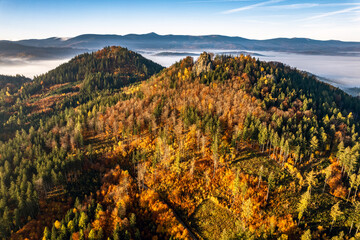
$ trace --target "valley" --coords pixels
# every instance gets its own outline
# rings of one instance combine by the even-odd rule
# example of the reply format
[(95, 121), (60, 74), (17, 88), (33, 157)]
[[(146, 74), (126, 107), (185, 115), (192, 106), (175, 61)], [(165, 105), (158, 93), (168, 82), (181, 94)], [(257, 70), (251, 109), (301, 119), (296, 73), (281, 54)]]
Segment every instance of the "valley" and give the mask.
[[(235, 56), (242, 54), (251, 56), (266, 61), (275, 61), (283, 63), (297, 69), (311, 73), (319, 77), (320, 80), (340, 88), (353, 96), (357, 96), (360, 92), (356, 89), (360, 84), (359, 75), (360, 77), (360, 54), (356, 53), (341, 55), (325, 56), (327, 55), (306, 54), (266, 51), (257, 51), (213, 49), (204, 49), (200, 50), (192, 49), (187, 49), (177, 50), (171, 49), (151, 50), (133, 49), (147, 58), (165, 67), (168, 67), (187, 56), (191, 56), (196, 59), (204, 50), (215, 54), (225, 54)], [(69, 60), (69, 58), (54, 60), (31, 60), (17, 59), (13, 60), (4, 58), (0, 64), (0, 72), (4, 74), (11, 75), (20, 74), (32, 78), (48, 71)]]

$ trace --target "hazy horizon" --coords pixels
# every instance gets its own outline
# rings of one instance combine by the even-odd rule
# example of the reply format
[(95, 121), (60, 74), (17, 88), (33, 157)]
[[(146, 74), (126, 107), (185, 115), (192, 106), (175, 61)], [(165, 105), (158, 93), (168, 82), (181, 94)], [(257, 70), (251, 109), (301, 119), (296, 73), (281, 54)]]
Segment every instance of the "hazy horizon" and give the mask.
[(110, 33), (119, 34), (156, 32), (160, 34), (174, 34), (205, 35), (216, 34), (232, 36), (239, 36), (251, 39), (268, 39), (280, 37), (292, 38), (297, 37), (326, 40), (331, 39), (346, 41), (360, 41), (360, 0), (345, 0), (340, 2), (333, 0), (320, 1), (278, 0), (187, 0), (169, 1), (161, 0), (147, 1), (143, 0), (125, 1), (105, 0), (100, 3), (94, 0), (66, 0), (59, 2), (40, 0), (29, 1), (23, 0), (0, 0), (0, 39), (14, 40), (36, 38), (46, 38), (55, 36), (68, 37), (89, 33), (105, 34)]
[(344, 40), (332, 38), (327, 39), (311, 38), (304, 36), (288, 37), (280, 35), (275, 37), (269, 38), (249, 38), (245, 36), (239, 35), (229, 35), (213, 33), (214, 34), (174, 34), (170, 33), (160, 34), (154, 31), (150, 31), (152, 32), (130, 32), (122, 34), (112, 33), (85, 33), (76, 35), (68, 36), (58, 36), (38, 37), (34, 36), (34, 37), (14, 39), (0, 39), (0, 41), (12, 41), (33, 40), (40, 40), (56, 38), (61, 39), (65, 41), (69, 39), (84, 35), (103, 35), (101, 36), (114, 35), (123, 36), (135, 34), (133, 35), (143, 35), (150, 34), (154, 33), (161, 36), (173, 35), (178, 36), (182, 35), (189, 36), (199, 36), (197, 37), (206, 36), (217, 36), (236, 37), (243, 38), (251, 40), (263, 40), (280, 39), (284, 38), (293, 39), (310, 39), (320, 41), (332, 41), (353, 42), (360, 42), (360, 39), (356, 41), (346, 40)]

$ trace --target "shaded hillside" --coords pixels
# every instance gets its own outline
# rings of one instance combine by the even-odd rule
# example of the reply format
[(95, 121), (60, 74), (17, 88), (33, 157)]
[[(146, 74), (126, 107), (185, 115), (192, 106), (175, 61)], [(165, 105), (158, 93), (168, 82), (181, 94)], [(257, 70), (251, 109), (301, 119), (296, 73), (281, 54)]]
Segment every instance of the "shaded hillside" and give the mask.
[[(76, 189), (69, 180), (73, 178), (81, 179), (84, 162), (89, 157), (83, 153), (84, 143), (82, 126), (85, 120), (76, 117), (75, 109), (78, 105), (96, 103), (105, 105), (111, 105), (127, 96), (118, 89), (145, 79), (161, 70), (161, 66), (148, 60), (137, 54), (120, 47), (109, 47), (100, 51), (89, 54), (84, 54), (77, 57), (46, 74), (36, 77), (33, 81), (24, 83), (20, 89), (9, 94), (11, 99), (4, 99), (1, 103), (1, 137), (4, 142), (0, 142), (0, 169), (1, 173), (0, 194), (0, 238), (8, 237), (12, 231), (17, 230), (32, 219), (54, 204), (48, 201), (53, 196), (61, 196), (65, 193), (75, 191), (88, 192), (91, 187), (96, 187), (95, 183), (88, 184), (88, 177), (83, 180), (83, 185)], [(96, 173), (93, 180), (97, 179)], [(58, 211), (48, 210), (55, 213)]]
[(16, 76), (12, 76), (0, 75), (0, 90), (2, 90), (4, 89), (10, 92), (14, 92), (18, 90), (24, 83), (29, 82), (32, 80), (23, 76), (18, 75)]
[(16, 98), (12, 95), (16, 93), (17, 93), (19, 89), (24, 85), (22, 84), (28, 83), (32, 80), (21, 75), (13, 76), (0, 75), (0, 122), (1, 122), (0, 126), (2, 129), (0, 132), (0, 138), (1, 140), (1, 135), (3, 135), (5, 131), (5, 129), (3, 129), (3, 124), (8, 118), (11, 114), (9, 110), (14, 103), (14, 102)]
[(63, 110), (67, 107), (74, 107), (79, 104), (87, 101), (92, 98), (94, 94), (101, 92), (96, 90), (105, 90), (112, 91), (129, 84), (146, 79), (163, 68), (159, 65), (144, 58), (140, 55), (130, 51), (125, 48), (115, 47), (109, 47), (100, 51), (89, 54), (87, 53), (77, 56), (68, 62), (45, 74), (35, 77), (33, 81), (24, 84), (20, 90), (7, 99), (1, 110), (0, 125), (4, 126), (4, 130), (1, 134), (0, 139), (7, 139), (6, 136), (11, 135), (10, 132), (15, 133), (12, 129), (20, 129), (25, 124), (29, 129), (31, 125), (38, 124), (38, 119), (56, 110)]
[(107, 89), (118, 88), (126, 84), (145, 79), (162, 69), (162, 67), (155, 63), (144, 58), (140, 55), (124, 48), (116, 47), (108, 47), (90, 54), (86, 53), (78, 56), (74, 58), (67, 63), (61, 65), (57, 68), (35, 78), (34, 83), (24, 87), (24, 91), (23, 94), (32, 94), (44, 87), (53, 86), (51, 85), (82, 81), (82, 88), (91, 91), (96, 87), (98, 89)]

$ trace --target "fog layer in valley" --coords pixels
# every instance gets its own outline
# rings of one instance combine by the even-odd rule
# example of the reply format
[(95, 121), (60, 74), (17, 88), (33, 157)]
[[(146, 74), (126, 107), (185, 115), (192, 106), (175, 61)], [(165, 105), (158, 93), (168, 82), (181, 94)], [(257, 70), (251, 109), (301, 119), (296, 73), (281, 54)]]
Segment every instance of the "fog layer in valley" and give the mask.
[[(345, 90), (350, 93), (356, 95), (360, 92), (348, 91), (349, 88), (360, 88), (360, 55), (350, 56), (335, 56), (311, 55), (288, 53), (264, 51), (257, 51), (255, 52), (250, 52), (251, 55), (261, 60), (270, 61), (277, 61), (307, 72), (311, 73), (319, 77), (320, 79)], [(165, 66), (169, 66), (180, 59), (184, 57), (171, 53), (167, 55), (161, 54), (157, 52), (149, 53), (151, 52), (144, 52), (143, 55), (148, 58)], [(213, 52), (216, 54), (224, 53), (234, 55), (238, 55), (241, 53), (248, 53), (245, 51), (241, 51), (237, 52), (233, 51), (226, 51), (208, 50), (209, 52)], [(192, 51), (190, 55), (196, 58), (200, 52), (196, 52)]]
[(278, 61), (305, 71), (309, 72), (318, 76), (324, 78), (328, 79), (328, 81), (333, 83), (333, 85), (337, 85), (347, 87), (360, 87), (360, 56), (334, 56), (312, 55), (304, 55), (288, 53), (270, 52), (260, 52), (264, 55), (259, 57), (260, 60), (271, 61)]
[[(270, 61), (278, 61), (297, 68), (297, 69), (306, 71), (321, 77), (321, 79), (345, 90), (349, 88), (360, 87), (360, 55), (350, 56), (335, 56), (309, 55), (266, 51), (260, 52), (261, 51), (252, 52), (228, 50), (230, 51), (218, 50), (211, 50), (205, 50), (217, 54), (224, 54), (238, 55), (242, 53), (245, 54), (249, 54), (261, 60)], [(38, 61), (28, 61), (19, 59), (5, 60), (0, 60), (0, 74), (11, 75), (21, 74), (31, 78), (46, 72), (69, 60), (69, 59)], [(178, 61), (188, 55), (192, 56), (196, 59), (203, 50), (187, 52), (186, 50), (176, 51), (172, 50), (152, 51), (141, 51), (137, 51), (145, 57), (166, 67), (167, 67)]]
[(0, 59), (0, 74), (5, 75), (14, 75), (18, 74), (23, 75), (27, 77), (32, 78), (37, 75), (39, 75), (45, 73), (70, 60), (71, 59), (49, 60), (32, 60), (32, 61), (20, 59), (5, 59), (7, 60)]

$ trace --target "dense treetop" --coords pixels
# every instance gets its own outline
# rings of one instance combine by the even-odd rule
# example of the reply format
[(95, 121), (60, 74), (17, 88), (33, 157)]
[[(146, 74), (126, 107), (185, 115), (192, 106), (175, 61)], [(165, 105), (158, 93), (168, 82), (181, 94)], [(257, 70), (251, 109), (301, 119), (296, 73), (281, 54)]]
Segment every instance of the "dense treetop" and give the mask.
[(95, 89), (108, 89), (117, 88), (136, 81), (143, 80), (163, 69), (160, 65), (148, 60), (136, 53), (120, 47), (108, 47), (99, 51), (91, 53), (85, 53), (74, 58), (67, 63), (61, 65), (55, 69), (45, 74), (35, 77), (34, 82), (25, 87), (22, 94), (33, 94), (41, 89), (52, 85), (73, 82), (83, 81), (82, 89), (90, 91)]
[(10, 91), (14, 91), (19, 89), (24, 83), (29, 82), (32, 80), (23, 76), (19, 75), (14, 76), (0, 75), (0, 89), (9, 88)]

